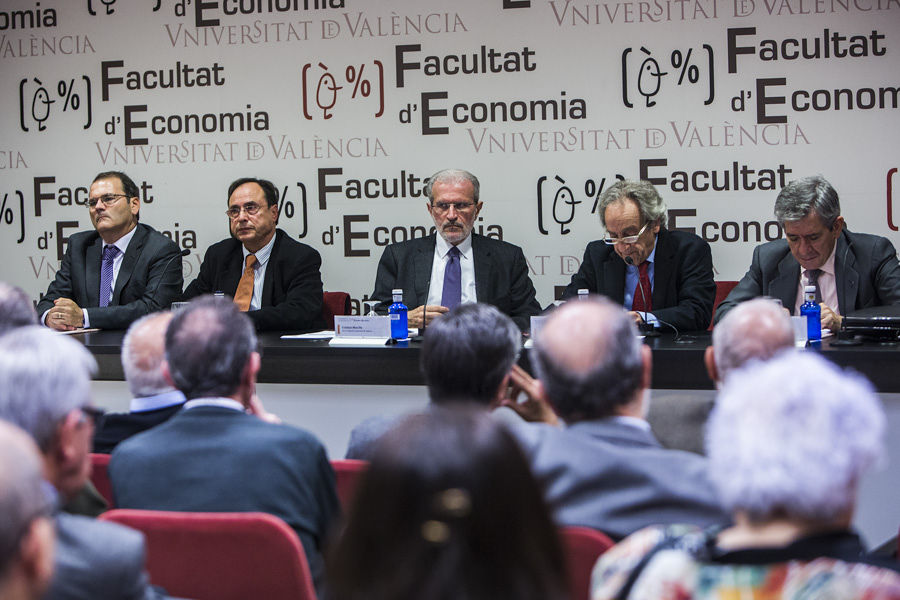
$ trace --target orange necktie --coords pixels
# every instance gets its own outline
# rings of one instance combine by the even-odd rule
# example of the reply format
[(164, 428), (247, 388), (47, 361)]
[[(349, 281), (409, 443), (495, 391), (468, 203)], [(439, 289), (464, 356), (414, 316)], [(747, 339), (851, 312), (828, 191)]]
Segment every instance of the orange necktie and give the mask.
[(254, 281), (254, 266), (257, 260), (254, 254), (249, 254), (246, 258), (246, 265), (235, 292), (234, 301), (238, 306), (240, 310), (245, 312), (249, 310), (251, 299), (253, 295)]

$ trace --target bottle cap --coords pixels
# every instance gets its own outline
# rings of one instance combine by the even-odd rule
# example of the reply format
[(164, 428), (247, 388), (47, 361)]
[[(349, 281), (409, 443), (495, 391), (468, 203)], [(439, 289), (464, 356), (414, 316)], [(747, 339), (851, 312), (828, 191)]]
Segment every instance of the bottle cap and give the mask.
[(813, 293), (811, 294), (815, 294), (816, 290), (816, 286), (811, 285), (807, 285), (804, 289), (804, 293), (808, 294)]
[(402, 295), (403, 291), (402, 289), (393, 289), (392, 292), (393, 295)]

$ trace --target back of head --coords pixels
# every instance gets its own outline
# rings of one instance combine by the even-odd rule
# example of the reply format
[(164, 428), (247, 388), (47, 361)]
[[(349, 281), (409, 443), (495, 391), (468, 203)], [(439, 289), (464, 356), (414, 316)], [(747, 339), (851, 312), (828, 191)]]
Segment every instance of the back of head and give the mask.
[(0, 281), (0, 335), (13, 328), (37, 324), (37, 318), (32, 301), (22, 289)]
[(560, 417), (570, 423), (583, 420), (599, 419), (615, 415), (618, 408), (632, 401), (642, 385), (643, 365), (640, 340), (632, 320), (620, 307), (603, 298), (586, 301), (569, 302), (553, 312), (545, 323), (536, 339), (531, 357), (534, 370), (546, 389), (547, 395)]
[(558, 539), (540, 491), (524, 457), (510, 434), (483, 412), (453, 407), (437, 407), (426, 413), (407, 418), (379, 440), (349, 516), (347, 526), (330, 557), (330, 594), (337, 600), (360, 598), (386, 600), (429, 598), (464, 598), (475, 600), (514, 598), (521, 600), (562, 598), (564, 590), (564, 566)]
[(792, 181), (783, 187), (776, 200), (774, 211), (777, 220), (781, 225), (786, 221), (795, 221), (804, 219), (812, 210), (818, 215), (826, 227), (831, 228), (840, 213), (840, 207), (838, 194), (831, 184), (820, 175), (816, 175)]
[[(11, 583), (10, 578), (18, 576), (28, 580), (17, 582), (17, 590), (26, 592), (24, 598), (38, 598), (48, 583), (52, 562), (49, 558), (52, 554), (52, 526), (48, 518), (52, 509), (52, 504), (45, 492), (40, 459), (37, 448), (28, 435), (9, 423), (0, 420), (0, 513), (3, 517), (0, 521), (0, 596), (6, 598), (4, 586)], [(48, 556), (43, 558), (49, 563), (36, 572), (41, 565), (31, 564), (25, 569), (16, 569), (17, 564), (24, 560), (34, 562), (40, 558), (35, 556), (39, 545), (46, 545), (42, 549)]]
[(129, 328), (123, 340), (121, 356), (124, 374), (132, 395), (137, 398), (152, 396), (170, 391), (173, 387), (166, 381), (161, 367), (165, 357), (165, 333), (172, 316), (167, 310), (144, 316), (133, 323)]
[(176, 388), (183, 392), (187, 399), (206, 397), (229, 397), (238, 390), (244, 370), (252, 353), (256, 350), (257, 342), (251, 321), (231, 300), (202, 295), (174, 315), (167, 329), (165, 338), (166, 358), (169, 371)]
[(421, 353), (421, 366), (432, 403), (439, 403), (466, 399), (487, 406), (493, 401), (504, 378), (518, 359), (521, 333), (512, 320), (493, 306), (485, 304), (464, 304), (436, 320), (427, 327)]
[(726, 314), (722, 321), (713, 329), (712, 340), (716, 366), (719, 381), (724, 381), (730, 372), (751, 360), (766, 360), (778, 353), (794, 346), (794, 335), (790, 319), (781, 306), (768, 299), (758, 298), (740, 304)]
[(860, 376), (841, 370), (816, 354), (788, 352), (763, 363), (752, 363), (732, 373), (718, 397), (707, 426), (707, 449), (710, 477), (724, 507), (734, 513), (743, 512), (755, 523), (777, 518), (827, 524), (849, 517), (855, 502), (855, 492), (860, 476), (882, 454), (885, 417), (870, 384)]
[(620, 180), (605, 190), (601, 196), (598, 210), (602, 225), (606, 228), (606, 209), (612, 204), (626, 198), (635, 202), (639, 208), (643, 222), (659, 222), (662, 227), (666, 227), (666, 205), (654, 185), (647, 181)]
[(52, 444), (56, 429), (61, 420), (72, 411), (90, 403), (91, 374), (96, 370), (96, 362), (82, 344), (39, 326), (30, 326), (13, 330), (0, 337), (0, 418), (14, 423), (34, 438), (42, 452), (47, 452)]

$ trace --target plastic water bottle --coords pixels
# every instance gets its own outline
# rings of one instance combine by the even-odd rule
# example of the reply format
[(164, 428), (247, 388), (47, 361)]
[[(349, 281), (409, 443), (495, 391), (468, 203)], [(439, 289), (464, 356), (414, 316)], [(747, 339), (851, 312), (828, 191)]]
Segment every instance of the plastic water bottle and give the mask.
[(800, 308), (800, 315), (807, 317), (807, 333), (808, 340), (813, 341), (821, 340), (821, 309), (819, 305), (815, 303), (816, 286), (806, 286), (804, 289), (805, 301)]
[(402, 302), (403, 289), (392, 289), (393, 302), (388, 310), (391, 326), (391, 337), (394, 339), (404, 339), (408, 338), (408, 308)]

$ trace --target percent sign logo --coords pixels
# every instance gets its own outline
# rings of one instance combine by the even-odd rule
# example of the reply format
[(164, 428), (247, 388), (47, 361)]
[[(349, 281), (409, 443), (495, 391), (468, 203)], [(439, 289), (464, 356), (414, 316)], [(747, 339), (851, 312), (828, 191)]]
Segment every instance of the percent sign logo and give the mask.
[[(302, 228), (297, 238), (305, 238), (308, 232), (308, 220), (307, 197), (306, 186), (301, 182), (297, 182), (297, 185), (300, 190), (300, 199), (302, 215)], [(286, 199), (288, 190), (288, 186), (284, 186), (281, 193), (281, 202), (278, 208), (278, 220), (280, 224), (282, 214), (287, 219), (292, 219), (295, 214), (295, 205), (293, 201)]]
[[(32, 81), (37, 86), (31, 98), (31, 119), (37, 123), (38, 131), (44, 131), (47, 127), (45, 123), (49, 119), (51, 112), (51, 105), (57, 101), (50, 98), (50, 94), (43, 84), (41, 80), (35, 77)], [(82, 107), (80, 95), (75, 91), (75, 78), (71, 78), (68, 82), (64, 80), (59, 80), (56, 87), (57, 95), (63, 102), (62, 112), (77, 111)], [(26, 121), (26, 90), (29, 80), (25, 78), (20, 81), (20, 124), (23, 131), (29, 131)], [(89, 128), (92, 120), (90, 101), (91, 88), (88, 76), (81, 76), (85, 82), (88, 99), (87, 104), (87, 119), (83, 129)]]
[[(659, 64), (646, 47), (641, 46), (640, 50), (645, 56), (638, 70), (637, 83), (637, 92), (644, 97), (646, 107), (652, 107), (656, 105), (655, 97), (660, 91), (662, 78), (670, 74), (661, 70)], [(690, 85), (700, 82), (701, 72), (700, 66), (691, 60), (693, 49), (689, 48), (686, 52), (676, 49), (670, 53), (670, 64), (678, 73), (677, 86), (683, 86), (685, 77)], [(633, 48), (628, 48), (623, 51), (622, 58), (622, 86), (623, 102), (626, 107), (634, 108), (629, 96), (629, 77), (628, 60)], [(714, 55), (712, 47), (705, 43), (702, 48), (707, 55), (709, 79), (708, 86), (708, 95), (703, 104), (708, 105), (714, 101)]]
[[(567, 225), (574, 221), (576, 214), (576, 206), (583, 201), (575, 199), (573, 191), (562, 177), (557, 175), (553, 178), (559, 185), (555, 192), (550, 213), (553, 219), (560, 227), (561, 235), (566, 235), (572, 231)], [(587, 179), (584, 184), (584, 191), (588, 200), (594, 200), (590, 213), (592, 214), (597, 211), (598, 204), (606, 183), (605, 177), (598, 182), (592, 179)], [(537, 181), (537, 198), (538, 230), (542, 235), (550, 235), (544, 223), (544, 182), (548, 180), (548, 176), (541, 176)], [(625, 180), (623, 175), (617, 173), (616, 178), (620, 180)]]
[[(330, 119), (334, 116), (333, 110), (337, 103), (339, 96), (338, 92), (345, 87), (338, 84), (337, 80), (324, 63), (320, 62), (316, 65), (324, 71), (319, 77), (314, 96), (315, 104), (321, 111), (324, 119)], [(373, 81), (364, 76), (366, 64), (348, 65), (344, 70), (343, 77), (344, 83), (352, 85), (350, 100), (368, 98), (372, 93)], [(314, 119), (309, 110), (310, 98), (308, 83), (309, 79), (309, 70), (313, 67), (313, 63), (307, 63), (302, 70), (303, 113), (305, 118), (309, 120)], [(378, 71), (377, 78), (379, 92), (378, 96), (379, 106), (375, 118), (382, 116), (384, 108), (383, 73), (383, 64), (377, 60), (372, 62)]]
[[(8, 193), (3, 196), (2, 204), (0, 204), (0, 222), (11, 226), (15, 220), (15, 215), (12, 206), (7, 207), (7, 202), (9, 195)], [(16, 190), (19, 200), (20, 230), (20, 235), (17, 240), (17, 244), (21, 244), (24, 240), (25, 236), (24, 217), (24, 195), (22, 191)]]

